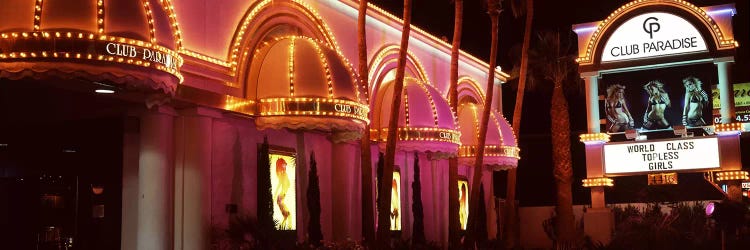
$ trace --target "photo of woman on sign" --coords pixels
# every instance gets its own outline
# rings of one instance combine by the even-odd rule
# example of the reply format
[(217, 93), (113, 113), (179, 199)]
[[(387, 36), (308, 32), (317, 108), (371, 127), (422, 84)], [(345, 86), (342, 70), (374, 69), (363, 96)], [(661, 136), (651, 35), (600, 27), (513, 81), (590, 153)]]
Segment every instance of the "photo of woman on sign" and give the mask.
[(607, 97), (605, 101), (605, 110), (608, 122), (607, 132), (612, 133), (619, 132), (623, 132), (634, 127), (634, 121), (624, 97), (625, 86), (619, 84), (609, 85), (606, 91), (607, 93)]
[[(672, 126), (681, 125), (692, 128), (712, 125), (714, 121), (712, 115), (712, 93), (710, 87), (718, 82), (716, 71), (716, 66), (711, 62), (691, 65), (673, 66), (641, 70), (606, 73), (601, 74), (599, 93), (604, 98), (600, 100), (600, 119), (606, 119), (606, 127), (601, 127), (601, 131), (614, 134), (621, 133), (629, 129), (635, 129), (645, 133), (652, 131), (669, 130)], [(672, 105), (675, 99), (678, 104)]]
[(274, 195), (276, 199), (276, 204), (281, 213), (283, 219), (280, 223), (280, 229), (291, 229), (291, 213), (289, 208), (286, 203), (286, 197), (291, 185), (290, 181), (287, 174), (287, 163), (283, 158), (279, 158), (276, 162), (276, 173), (278, 180), (276, 191)]
[(698, 126), (703, 126), (707, 124), (703, 119), (703, 107), (708, 104), (709, 99), (707, 93), (702, 88), (702, 82), (698, 78), (691, 76), (683, 79), (683, 83), (685, 88), (685, 93), (684, 106), (682, 118), (683, 125), (695, 127)]
[(645, 84), (643, 88), (649, 94), (646, 110), (644, 114), (644, 123), (643, 127), (650, 130), (659, 129), (665, 129), (671, 126), (665, 117), (665, 110), (669, 107), (671, 107), (671, 103), (668, 94), (664, 89), (664, 84), (657, 80), (653, 80)]

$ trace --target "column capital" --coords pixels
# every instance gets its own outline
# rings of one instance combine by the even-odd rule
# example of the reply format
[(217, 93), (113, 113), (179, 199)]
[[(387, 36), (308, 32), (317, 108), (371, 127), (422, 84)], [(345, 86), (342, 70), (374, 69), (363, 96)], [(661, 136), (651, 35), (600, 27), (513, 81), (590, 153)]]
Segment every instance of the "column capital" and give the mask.
[(161, 114), (173, 116), (177, 116), (178, 114), (176, 110), (173, 107), (165, 105), (159, 105), (161, 106), (156, 106), (149, 108), (143, 107), (130, 109), (127, 113), (130, 116), (140, 116), (150, 114)]
[(589, 72), (581, 72), (580, 75), (581, 78), (587, 78), (595, 76), (598, 78), (600, 74), (600, 72), (598, 71), (593, 71)]
[(726, 57), (714, 58), (713, 60), (714, 64), (725, 63), (734, 63), (735, 60), (734, 57), (730, 56), (731, 57)]
[(209, 108), (203, 107), (194, 107), (190, 108), (182, 109), (178, 111), (179, 115), (184, 116), (193, 116), (208, 117), (218, 119), (223, 118), (223, 115), (221, 111)]

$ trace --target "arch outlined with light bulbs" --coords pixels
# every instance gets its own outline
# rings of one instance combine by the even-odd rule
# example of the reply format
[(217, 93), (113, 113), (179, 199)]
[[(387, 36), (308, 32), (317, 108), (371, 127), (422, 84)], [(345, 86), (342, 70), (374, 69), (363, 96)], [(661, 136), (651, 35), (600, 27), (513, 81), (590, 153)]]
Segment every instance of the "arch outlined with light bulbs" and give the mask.
[(238, 25), (231, 43), (227, 61), (222, 65), (230, 68), (231, 75), (236, 76), (237, 82), (234, 87), (250, 88), (247, 83), (252, 81), (250, 74), (253, 69), (261, 66), (254, 63), (262, 57), (261, 49), (276, 39), (292, 36), (306, 37), (314, 40), (320, 45), (333, 48), (346, 63), (350, 65), (347, 59), (343, 56), (334, 36), (330, 29), (317, 12), (305, 2), (297, 0), (276, 1), (264, 0), (252, 4)]
[(483, 104), (485, 100), (485, 94), (479, 84), (477, 80), (469, 76), (462, 76), (458, 78), (457, 91), (457, 98), (460, 105), (462, 97), (469, 96), (475, 100), (476, 100), (478, 104)]
[[(395, 77), (395, 73), (398, 65), (398, 56), (400, 49), (400, 45), (392, 44), (381, 47), (374, 55), (369, 65), (369, 73), (368, 77), (369, 81), (367, 88), (370, 97), (376, 96), (379, 89), (381, 89), (383, 84), (392, 81), (391, 77)], [(421, 63), (414, 54), (407, 50), (405, 70), (405, 77), (413, 77), (423, 84), (432, 85)], [(369, 103), (373, 105), (374, 98), (370, 98)]]
[(607, 41), (614, 31), (625, 21), (645, 10), (654, 9), (670, 10), (673, 14), (677, 14), (694, 25), (707, 40), (713, 41), (713, 46), (709, 46), (709, 51), (727, 50), (736, 48), (738, 44), (734, 39), (726, 39), (720, 28), (707, 11), (697, 6), (683, 0), (637, 0), (624, 4), (613, 12), (605, 19), (599, 23), (586, 44), (586, 53), (575, 60), (581, 65), (590, 65), (600, 63), (601, 59), (602, 50)]

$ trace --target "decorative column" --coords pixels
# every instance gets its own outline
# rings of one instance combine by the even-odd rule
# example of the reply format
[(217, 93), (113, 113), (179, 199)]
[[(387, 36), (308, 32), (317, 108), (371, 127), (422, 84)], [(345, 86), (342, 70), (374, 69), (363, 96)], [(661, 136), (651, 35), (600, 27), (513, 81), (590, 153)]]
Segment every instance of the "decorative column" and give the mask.
[[(332, 191), (331, 189), (333, 209), (332, 213), (333, 241), (343, 241), (349, 238), (354, 239), (355, 232), (349, 229), (353, 209), (356, 209), (353, 203), (355, 203), (351, 198), (351, 192), (358, 189), (353, 184), (355, 177), (352, 173), (352, 169), (359, 167), (354, 160), (355, 155), (357, 155), (359, 151), (350, 144), (346, 142), (333, 142), (331, 154), (332, 164)], [(356, 234), (361, 236), (361, 233)]]
[(137, 249), (161, 250), (172, 249), (172, 206), (173, 198), (172, 193), (173, 181), (173, 128), (175, 112), (169, 107), (161, 106), (145, 112), (140, 116), (140, 150), (138, 180), (138, 214)]
[(137, 250), (138, 216), (138, 201), (140, 196), (138, 192), (139, 184), (138, 178), (139, 172), (140, 144), (140, 136), (139, 132), (140, 124), (138, 117), (140, 113), (136, 114), (130, 113), (123, 124), (124, 129), (123, 136), (123, 159), (122, 182), (122, 198), (121, 231), (121, 250)]
[(497, 112), (501, 114), (503, 113), (502, 99), (502, 83), (496, 79), (495, 83), (496, 85), (493, 89), (493, 109)]
[(585, 88), (587, 100), (587, 115), (588, 133), (600, 133), (599, 98), (598, 84), (599, 72), (585, 72), (581, 73), (581, 77), (585, 80)]
[(482, 181), (484, 188), (485, 196), (481, 198), (485, 205), (485, 209), (487, 224), (487, 236), (489, 240), (496, 239), (497, 233), (497, 221), (495, 209), (495, 201), (493, 178), (494, 176), (492, 167), (485, 166), (483, 170)]
[[(612, 233), (614, 226), (614, 218), (610, 209), (605, 207), (605, 194), (603, 185), (590, 186), (592, 207), (584, 212), (584, 231), (586, 235), (590, 236), (592, 240), (601, 242), (605, 244), (611, 240)], [(585, 81), (587, 104), (587, 125), (589, 134), (595, 134), (600, 133), (599, 96), (598, 84), (599, 72), (584, 72), (580, 75)], [(604, 177), (603, 164), (603, 142), (601, 143), (586, 143), (585, 147), (586, 151), (586, 157), (587, 179), (593, 179)]]
[(221, 113), (214, 110), (199, 107), (181, 111), (175, 125), (175, 159), (174, 192), (175, 196), (174, 219), (174, 249), (193, 249), (197, 250), (210, 248), (210, 233), (211, 181), (212, 137), (212, 126), (214, 118), (221, 118)]
[(730, 66), (734, 61), (734, 57), (726, 57), (714, 59), (714, 63), (717, 65), (718, 77), (718, 86), (720, 97), (720, 105), (721, 123), (731, 123), (735, 121), (735, 113), (734, 98), (733, 85), (731, 82), (730, 73)]

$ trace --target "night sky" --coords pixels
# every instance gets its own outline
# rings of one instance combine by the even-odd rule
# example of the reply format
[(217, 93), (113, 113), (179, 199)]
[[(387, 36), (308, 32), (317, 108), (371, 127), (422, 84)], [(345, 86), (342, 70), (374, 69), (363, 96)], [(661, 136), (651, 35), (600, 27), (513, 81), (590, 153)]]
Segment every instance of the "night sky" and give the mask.
[[(519, 137), (522, 158), (519, 163), (517, 196), (522, 206), (554, 205), (555, 188), (552, 171), (549, 112), (551, 88), (539, 87), (525, 93), (521, 133)], [(548, 0), (535, 0), (533, 25), (535, 33), (547, 30), (569, 35), (573, 42), (577, 36), (570, 30), (573, 24), (590, 22), (602, 20), (616, 9), (630, 1), (618, 0), (580, 0), (570, 1)], [(615, 188), (607, 190), (607, 203), (660, 201), (669, 200), (685, 200), (719, 198), (718, 193), (698, 174), (679, 174), (679, 186), (646, 186), (646, 176), (621, 177), (615, 179)], [(581, 180), (585, 177), (584, 145), (578, 141), (578, 135), (586, 132), (585, 104), (582, 88), (578, 91), (572, 90), (567, 92), (571, 118), (571, 148), (573, 156), (574, 180), (573, 184), (574, 200), (575, 204), (590, 204), (589, 190), (580, 186)], [(464, 24), (461, 49), (488, 62), (490, 41), (490, 21), (485, 9), (486, 0), (464, 0)], [(444, 37), (451, 42), (454, 22), (453, 0), (413, 0), (412, 21), (414, 25), (438, 37)], [(504, 0), (505, 11), (501, 13), (500, 21), (498, 63), (505, 72), (510, 72), (517, 60), (522, 40), (524, 17), (514, 18), (508, 0)], [(735, 57), (736, 62), (732, 70), (734, 83), (750, 82), (750, 70), (743, 70), (750, 68), (749, 38), (750, 10), (748, 1), (740, 0), (735, 3), (737, 12), (734, 18), (735, 39), (739, 41), (740, 46)], [(516, 84), (514, 80), (503, 85), (503, 112), (510, 122), (515, 104)], [(370, 2), (398, 16), (403, 14), (403, 0), (371, 0)], [(505, 196), (505, 175), (503, 171), (496, 175), (496, 196)], [(697, 0), (690, 2), (698, 6), (706, 6), (733, 3), (727, 0)], [(745, 142), (748, 138), (743, 138), (743, 153), (746, 149)]]

